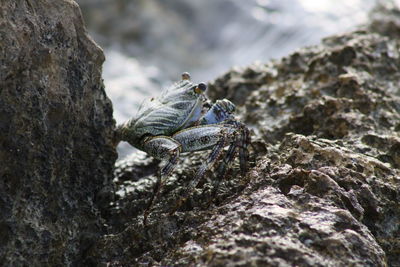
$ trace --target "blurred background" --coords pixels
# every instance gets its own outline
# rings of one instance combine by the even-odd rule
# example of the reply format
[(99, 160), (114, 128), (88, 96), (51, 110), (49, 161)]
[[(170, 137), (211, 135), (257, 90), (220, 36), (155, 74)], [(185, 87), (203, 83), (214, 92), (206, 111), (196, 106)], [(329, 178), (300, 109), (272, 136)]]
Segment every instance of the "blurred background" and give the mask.
[[(77, 0), (81, 7), (86, 24), (91, 35), (104, 50), (106, 59), (103, 69), (103, 77), (107, 93), (113, 102), (115, 119), (120, 123), (135, 115), (137, 107), (148, 95), (156, 95), (160, 89), (179, 79), (182, 72), (186, 71), (190, 72), (195, 82), (211, 80), (235, 66), (244, 66), (257, 61), (264, 62), (272, 58), (278, 58), (306, 45), (318, 44), (323, 37), (333, 34), (348, 31), (360, 24), (367, 22), (369, 12), (380, 0), (204, 0)], [(126, 155), (130, 151), (123, 145), (119, 155)], [(392, 0), (398, 4), (400, 0)]]

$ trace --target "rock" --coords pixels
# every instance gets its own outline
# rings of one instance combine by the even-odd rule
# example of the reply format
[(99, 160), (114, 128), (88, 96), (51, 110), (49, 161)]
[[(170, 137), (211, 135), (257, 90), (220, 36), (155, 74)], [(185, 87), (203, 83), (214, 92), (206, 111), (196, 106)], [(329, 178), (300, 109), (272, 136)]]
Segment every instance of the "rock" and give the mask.
[(103, 204), (109, 202), (110, 185), (116, 154), (112, 144), (114, 121), (112, 117), (112, 105), (105, 93), (101, 77), (101, 66), (104, 60), (103, 52), (87, 35), (78, 5), (72, 0), (2, 1), (0, 9), (0, 148), (0, 237), (0, 261), (3, 266), (67, 266), (83, 264), (83, 255), (96, 239), (105, 233), (101, 211)]
[[(177, 170), (171, 175), (145, 226), (142, 224), (143, 214), (152, 195), (158, 163), (142, 155), (133, 156), (117, 166), (116, 197), (110, 206), (108, 220), (111, 232), (101, 238), (87, 253), (88, 262), (117, 265), (249, 266), (399, 266), (400, 258), (400, 169), (399, 165), (400, 95), (400, 41), (399, 34), (400, 11), (388, 6), (380, 6), (373, 15), (372, 23), (356, 31), (324, 39), (321, 45), (301, 49), (280, 60), (231, 71), (211, 83), (209, 94), (213, 100), (228, 97), (239, 105), (239, 116), (253, 131), (253, 157), (250, 171), (243, 177), (238, 174), (237, 166), (233, 166), (228, 179), (221, 181), (217, 194), (213, 194), (217, 180), (210, 171), (185, 203), (174, 214), (168, 215), (206, 153), (196, 153), (182, 157)], [(383, 17), (386, 23), (379, 25), (378, 19)]]

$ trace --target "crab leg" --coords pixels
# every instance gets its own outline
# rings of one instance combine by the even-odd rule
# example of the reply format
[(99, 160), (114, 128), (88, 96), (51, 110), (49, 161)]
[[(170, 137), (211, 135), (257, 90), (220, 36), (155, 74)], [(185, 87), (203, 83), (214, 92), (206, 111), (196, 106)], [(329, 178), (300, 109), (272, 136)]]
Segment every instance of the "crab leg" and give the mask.
[(170, 137), (164, 136), (155, 136), (157, 137), (152, 137), (144, 140), (143, 150), (153, 157), (162, 160), (166, 158), (170, 159), (166, 165), (165, 165), (161, 172), (162, 176), (166, 176), (171, 173), (179, 156), (181, 149), (181, 145), (175, 140)]
[(247, 146), (251, 143), (250, 134), (250, 133), (247, 127), (242, 123), (235, 120), (233, 120), (227, 123), (234, 125), (237, 128), (240, 133), (240, 135), (238, 135), (238, 139), (236, 141), (236, 145), (239, 149), (239, 157), (240, 167), (242, 175), (246, 173), (248, 166), (247, 168), (248, 156), (249, 158)]
[(227, 124), (215, 124), (196, 126), (182, 130), (176, 133), (172, 137), (160, 136), (150, 138), (144, 141), (143, 149), (153, 156), (160, 159), (168, 157), (169, 161), (163, 169), (154, 189), (154, 193), (149, 205), (144, 214), (144, 224), (148, 216), (154, 203), (158, 198), (167, 177), (172, 171), (175, 166), (177, 160), (180, 152), (185, 152), (198, 151), (212, 149), (206, 161), (202, 164), (194, 177), (190, 182), (188, 186), (185, 190), (182, 196), (177, 202), (176, 206), (170, 213), (174, 213), (186, 200), (193, 191), (203, 176), (206, 170), (212, 167), (222, 153), (224, 147), (231, 144), (221, 164), (218, 169), (218, 175), (225, 175), (226, 167), (233, 159), (237, 149), (239, 149), (240, 159), (240, 164), (243, 174), (246, 170), (247, 166), (247, 146), (249, 139), (248, 130), (244, 125), (236, 121), (232, 120), (225, 123)]
[(234, 159), (238, 149), (239, 149), (240, 168), (241, 170), (242, 176), (244, 176), (247, 169), (248, 156), (248, 152), (247, 147), (250, 142), (250, 138), (248, 129), (244, 125), (239, 122), (235, 121), (231, 121), (230, 123), (236, 126), (238, 130), (236, 136), (235, 140), (231, 143), (224, 157), (218, 167), (216, 173), (217, 173), (216, 178), (213, 183), (213, 191), (212, 195), (214, 196), (218, 190), (220, 182), (225, 176), (227, 172), (227, 167)]
[[(220, 163), (216, 172), (218, 177), (221, 176), (222, 176), (223, 179), (226, 173), (226, 168), (229, 163), (232, 162), (236, 153), (238, 145), (238, 143), (239, 142), (235, 141), (231, 143), (221, 163)], [(222, 179), (217, 179), (220, 180)]]
[(189, 128), (181, 131), (172, 136), (176, 140), (182, 145), (182, 152), (186, 152), (203, 150), (213, 148), (206, 161), (202, 164), (194, 177), (190, 182), (183, 195), (178, 201), (176, 207), (170, 212), (171, 214), (181, 206), (197, 185), (203, 176), (206, 170), (210, 168), (216, 161), (221, 154), (225, 146), (230, 142), (232, 142), (235, 136), (235, 128), (231, 125), (219, 124), (221, 125), (206, 125)]
[(147, 153), (156, 158), (162, 160), (169, 157), (168, 163), (164, 166), (159, 175), (157, 175), (157, 181), (153, 191), (153, 194), (151, 198), (148, 206), (144, 213), (144, 224), (146, 224), (147, 218), (155, 201), (159, 198), (159, 195), (167, 177), (173, 170), (179, 157), (181, 146), (180, 144), (171, 138), (166, 136), (159, 136), (155, 137), (152, 137), (144, 140), (143, 148)]
[(172, 138), (179, 143), (182, 147), (182, 152), (189, 152), (205, 150), (210, 149), (216, 145), (224, 135), (231, 141), (234, 135), (235, 129), (233, 125), (225, 124), (211, 124), (209, 125), (202, 125), (188, 128), (180, 131), (171, 136)]

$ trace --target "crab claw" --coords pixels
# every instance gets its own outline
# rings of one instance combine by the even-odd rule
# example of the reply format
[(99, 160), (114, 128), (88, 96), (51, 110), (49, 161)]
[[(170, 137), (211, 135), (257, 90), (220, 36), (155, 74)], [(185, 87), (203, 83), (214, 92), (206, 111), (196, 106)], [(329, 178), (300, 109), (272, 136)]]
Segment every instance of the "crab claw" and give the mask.
[(234, 104), (230, 101), (226, 99), (222, 99), (224, 100), (218, 100), (216, 101), (216, 105), (220, 107), (220, 109), (224, 110), (230, 114), (234, 112), (236, 108)]
[(189, 73), (188, 72), (184, 72), (183, 74), (182, 72), (181, 78), (182, 76), (182, 80), (190, 80), (191, 78)]

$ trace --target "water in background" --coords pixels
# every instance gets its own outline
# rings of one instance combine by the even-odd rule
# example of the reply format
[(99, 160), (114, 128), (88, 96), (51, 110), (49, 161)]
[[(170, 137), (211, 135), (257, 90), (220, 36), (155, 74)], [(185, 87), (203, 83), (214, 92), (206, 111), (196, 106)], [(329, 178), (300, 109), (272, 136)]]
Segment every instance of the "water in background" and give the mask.
[[(216, 0), (210, 1), (176, 0), (167, 1), (159, 0), (78, 0), (83, 12), (85, 20), (93, 37), (104, 49), (106, 57), (103, 75), (107, 93), (113, 102), (114, 116), (119, 123), (128, 119), (135, 114), (137, 107), (146, 96), (156, 95), (160, 88), (178, 79), (183, 71), (189, 71), (194, 81), (208, 81), (227, 71), (234, 66), (243, 66), (256, 61), (264, 62), (272, 58), (278, 58), (306, 45), (316, 44), (325, 36), (350, 30), (357, 25), (367, 22), (369, 12), (378, 0)], [(127, 146), (122, 145), (119, 154), (126, 155), (129, 151)]]

